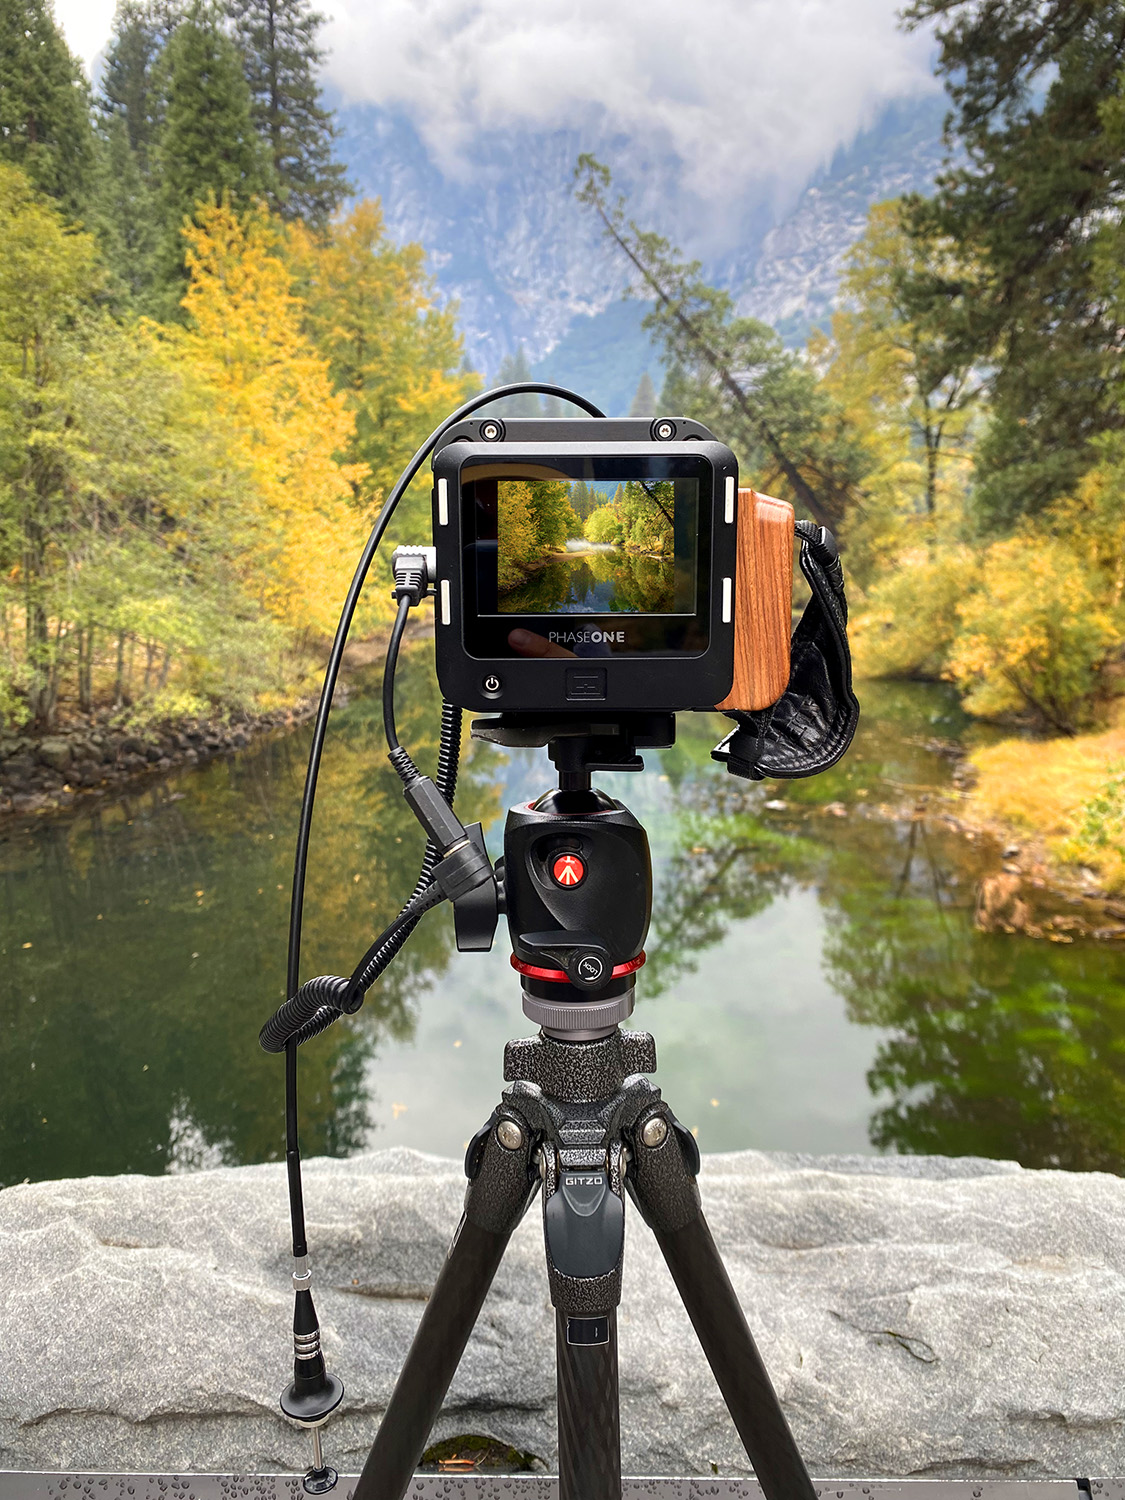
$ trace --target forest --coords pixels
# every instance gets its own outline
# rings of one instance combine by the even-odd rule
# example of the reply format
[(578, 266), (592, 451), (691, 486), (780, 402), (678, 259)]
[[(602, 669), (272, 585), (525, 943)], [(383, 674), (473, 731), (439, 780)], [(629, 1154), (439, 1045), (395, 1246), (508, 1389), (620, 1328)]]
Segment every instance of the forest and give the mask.
[(1125, 884), (1125, 421), (1125, 2), (1103, 0), (1031, 8), (1020, 0), (913, 0), (901, 14), (906, 28), (932, 25), (947, 99), (946, 164), (932, 192), (875, 204), (845, 263), (837, 312), (803, 349), (786, 349), (771, 327), (739, 315), (731, 291), (714, 285), (666, 239), (632, 220), (604, 165), (585, 155), (576, 168), (576, 191), (634, 270), (636, 293), (654, 304), (646, 324), (663, 346), (668, 372), (659, 407), (703, 419), (737, 449), (743, 475), (839, 535), (849, 581), (852, 646), (858, 675), (951, 681), (969, 713), (1022, 734), (974, 755), (978, 810), (1047, 835), (1055, 852), (1114, 886)]
[[(319, 18), (307, 0), (122, 0), (96, 87), (66, 47), (47, 0), (0, 0), (0, 735), (48, 732), (68, 714), (102, 711), (124, 725), (246, 713), (307, 693), (373, 509), (420, 438), (481, 380), (466, 368), (454, 309), (437, 305), (422, 246), (393, 243), (376, 202), (355, 202), (319, 86)], [(1125, 884), (1125, 421), (1125, 0), (1088, 0), (1034, 9), (1016, 0), (910, 0), (902, 25), (932, 28), (947, 101), (947, 163), (932, 192), (876, 204), (846, 261), (836, 314), (802, 349), (788, 348), (663, 237), (634, 222), (602, 163), (580, 157), (575, 192), (630, 264), (668, 370), (658, 407), (703, 419), (737, 449), (743, 474), (839, 535), (849, 576), (855, 661), (860, 675), (948, 680), (971, 715), (1033, 735), (977, 754), (980, 804), (1001, 818), (1044, 828), (1064, 856)], [(538, 484), (511, 498), (503, 551), (513, 588), (532, 558), (575, 537), (662, 557), (670, 545), (657, 510), (633, 496), (551, 495)], [(357, 625), (369, 633), (386, 621), (386, 574), (375, 575)], [(417, 494), (403, 507), (402, 534), (425, 523)], [(521, 349), (499, 374), (520, 373)]]
[(582, 523), (571, 502), (571, 484), (565, 480), (518, 481), (506, 480), (498, 484), (498, 588), (502, 594), (523, 582), (529, 572), (552, 552), (564, 548), (567, 540), (582, 535)]
[[(421, 246), (392, 243), (376, 202), (356, 202), (334, 151), (335, 126), (319, 95), (318, 16), (305, 0), (122, 0), (96, 91), (66, 46), (47, 0), (0, 0), (0, 728), (50, 731), (62, 713), (100, 709), (137, 726), (206, 712), (239, 713), (286, 701), (310, 688), (374, 508), (419, 440), (478, 383), (466, 370), (452, 312), (435, 306)], [(388, 615), (385, 574), (367, 592), (359, 627), (370, 631)], [(418, 501), (407, 501), (402, 525), (422, 520)]]
[(584, 524), (584, 536), (593, 543), (611, 543), (637, 553), (670, 558), (674, 553), (674, 484), (669, 481), (630, 481), (619, 487), (612, 500), (589, 513)]

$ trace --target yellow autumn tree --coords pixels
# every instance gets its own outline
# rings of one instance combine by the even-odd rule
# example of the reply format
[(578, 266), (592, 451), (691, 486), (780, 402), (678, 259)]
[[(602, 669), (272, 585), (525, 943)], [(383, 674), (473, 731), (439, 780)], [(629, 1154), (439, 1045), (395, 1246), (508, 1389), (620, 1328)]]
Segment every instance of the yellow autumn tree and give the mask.
[[(343, 393), (356, 424), (347, 456), (369, 470), (364, 492), (372, 506), (380, 502), (415, 449), (443, 418), (480, 385), (476, 377), (463, 369), (463, 351), (453, 307), (438, 307), (420, 244), (397, 245), (387, 236), (380, 203), (366, 199), (319, 238), (300, 222), (288, 228), (287, 255), (306, 308), (306, 326), (320, 353), (328, 359), (335, 388)], [(422, 513), (417, 500), (404, 508), (398, 529), (429, 525), (428, 508)], [(427, 507), (429, 486), (425, 482), (423, 503)]]
[(868, 461), (862, 484), (863, 500), (848, 517), (845, 532), (851, 575), (862, 587), (893, 565), (896, 551), (926, 545), (932, 556), (944, 545), (958, 540), (971, 459), (967, 440), (980, 392), (980, 379), (969, 363), (959, 359), (951, 342), (918, 317), (911, 289), (919, 277), (953, 269), (950, 247), (938, 240), (923, 244), (905, 231), (900, 201), (894, 200), (872, 206), (864, 233), (847, 255), (841, 280), (842, 308), (833, 316), (831, 339), (815, 335), (810, 353), (824, 372), (823, 383), (845, 414), (848, 428), (860, 439)]
[[(366, 465), (345, 458), (354, 447), (355, 423), (345, 394), (334, 390), (328, 362), (315, 347), (305, 327), (305, 309), (281, 251), (280, 230), (262, 205), (242, 214), (222, 203), (199, 206), (194, 222), (184, 229), (189, 285), (184, 299), (187, 327), (165, 331), (190, 369), (213, 395), (213, 416), (227, 430), (233, 458), (245, 478), (243, 498), (224, 515), (227, 545), (249, 593), (267, 611), (302, 638), (331, 632), (366, 529), (353, 499), (368, 481)], [(380, 602), (373, 594), (366, 605), (370, 616)]]

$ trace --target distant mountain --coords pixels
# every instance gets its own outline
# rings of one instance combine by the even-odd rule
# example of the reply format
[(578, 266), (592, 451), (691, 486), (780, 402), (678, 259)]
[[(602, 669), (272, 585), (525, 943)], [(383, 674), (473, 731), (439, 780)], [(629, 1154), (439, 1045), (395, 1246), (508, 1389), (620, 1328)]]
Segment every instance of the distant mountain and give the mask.
[(560, 384), (584, 394), (609, 415), (626, 415), (629, 410), (642, 374), (648, 372), (658, 392), (664, 379), (660, 351), (640, 325), (651, 304), (629, 299), (612, 302), (602, 313), (578, 315), (555, 348), (531, 368), (535, 378)]
[[(645, 370), (660, 388), (662, 373), (658, 352), (640, 326), (646, 305), (620, 299), (628, 281), (628, 266), (604, 243), (594, 217), (575, 202), (570, 188), (575, 159), (590, 143), (576, 131), (483, 135), (474, 142), (473, 158), (460, 173), (443, 174), (406, 117), (367, 104), (338, 106), (340, 153), (361, 195), (380, 196), (391, 235), (424, 244), (442, 297), (456, 300), (469, 362), (491, 379), (504, 356), (523, 344), (535, 374), (580, 389), (613, 415), (626, 412)], [(789, 343), (800, 343), (833, 309), (842, 258), (861, 231), (868, 206), (908, 190), (928, 191), (941, 162), (941, 96), (895, 104), (807, 184), (790, 210), (781, 215), (751, 203), (738, 206), (747, 227), (737, 251), (706, 267), (707, 274), (736, 293), (740, 311), (775, 325)], [(612, 166), (635, 219), (690, 245), (684, 208), (673, 200), (674, 163), (647, 159), (635, 142), (603, 141), (597, 153)]]
[(825, 324), (834, 308), (843, 258), (862, 232), (870, 205), (909, 192), (929, 193), (945, 156), (940, 133), (947, 103), (942, 95), (893, 105), (848, 148), (839, 150), (831, 164), (810, 182), (793, 210), (766, 234), (758, 253), (735, 260), (722, 271), (723, 284), (740, 289), (738, 311), (773, 325), (789, 344), (803, 344), (814, 326)]
[[(410, 121), (370, 104), (338, 106), (339, 153), (361, 195), (381, 197), (388, 228), (395, 238), (423, 243), (443, 296), (457, 300), (468, 357), (473, 366), (492, 376), (504, 356), (523, 344), (532, 363), (556, 348), (575, 320), (602, 312), (621, 297), (628, 280), (625, 267), (605, 246), (590, 213), (577, 204), (570, 189), (577, 155), (588, 146), (576, 132), (483, 135), (475, 141), (473, 161), (453, 179), (439, 171)], [(609, 161), (627, 157), (643, 184), (635, 202), (638, 215), (654, 210), (660, 171), (649, 174), (650, 187), (644, 188), (646, 162), (624, 141), (609, 141), (602, 147)]]

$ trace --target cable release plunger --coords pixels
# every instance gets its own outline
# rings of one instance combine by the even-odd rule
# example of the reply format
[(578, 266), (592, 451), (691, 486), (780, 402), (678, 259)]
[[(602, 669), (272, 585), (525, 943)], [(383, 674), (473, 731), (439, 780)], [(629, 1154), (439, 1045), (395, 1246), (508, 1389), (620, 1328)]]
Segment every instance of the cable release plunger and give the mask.
[(334, 1488), (338, 1479), (337, 1472), (323, 1463), (319, 1429), (341, 1402), (344, 1392), (343, 1383), (327, 1371), (321, 1348), (319, 1323), (311, 1294), (311, 1272), (307, 1255), (295, 1258), (293, 1280), (295, 1299), (293, 1327), (294, 1341), (294, 1379), (280, 1396), (280, 1406), (284, 1414), (295, 1422), (312, 1430), (313, 1446), (313, 1464), (303, 1477), (303, 1487), (308, 1494), (323, 1494)]

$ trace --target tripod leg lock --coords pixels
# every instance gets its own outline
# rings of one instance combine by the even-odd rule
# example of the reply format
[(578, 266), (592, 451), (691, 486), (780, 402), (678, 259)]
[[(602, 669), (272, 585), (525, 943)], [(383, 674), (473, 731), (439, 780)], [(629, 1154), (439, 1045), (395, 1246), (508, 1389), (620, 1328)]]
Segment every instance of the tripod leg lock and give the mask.
[(696, 1180), (700, 1159), (696, 1141), (662, 1102), (638, 1118), (631, 1132), (630, 1148), (631, 1156), (626, 1181), (631, 1197), (645, 1221), (654, 1231), (667, 1232), (682, 1228), (700, 1216), (701, 1206)]
[(546, 1242), (551, 1265), (564, 1276), (583, 1279), (610, 1276), (620, 1264), (624, 1242), (624, 1201), (613, 1192), (607, 1171), (565, 1169), (561, 1172), (558, 1190), (547, 1199), (544, 1212)]
[(477, 1227), (495, 1233), (510, 1234), (525, 1213), (540, 1185), (540, 1178), (534, 1159), (537, 1142), (526, 1121), (505, 1104), (494, 1112), (487, 1123), (471, 1141), (466, 1156), (466, 1173), (470, 1179), (466, 1190), (465, 1218)]

